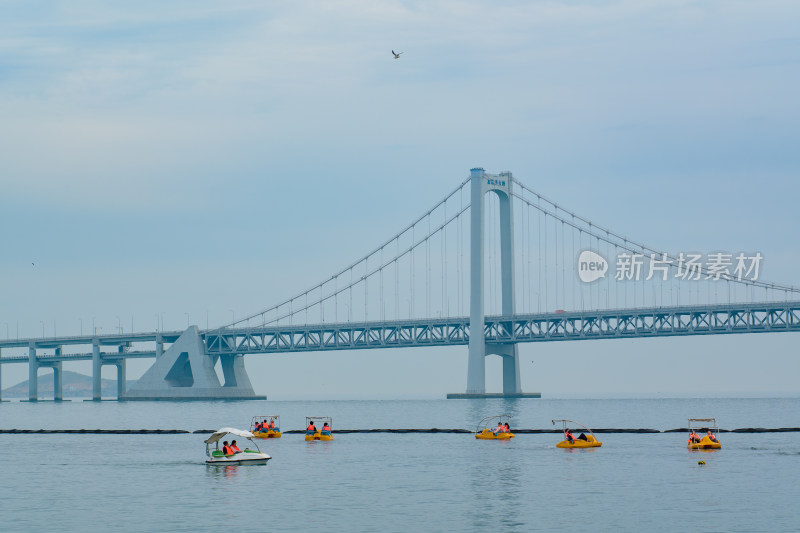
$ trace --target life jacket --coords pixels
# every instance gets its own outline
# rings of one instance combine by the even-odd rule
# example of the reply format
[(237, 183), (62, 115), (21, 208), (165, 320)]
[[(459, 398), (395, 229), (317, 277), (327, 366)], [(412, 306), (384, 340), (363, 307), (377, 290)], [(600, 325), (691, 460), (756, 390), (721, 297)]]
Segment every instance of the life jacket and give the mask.
[(316, 428), (314, 424), (312, 423), (307, 427), (307, 431), (309, 431), (316, 432)]
[(566, 439), (570, 442), (574, 442), (574, 438), (570, 431), (566, 431), (565, 434)]
[(255, 432), (261, 432), (263, 427), (261, 423), (257, 423), (255, 427)]
[(270, 421), (268, 427), (269, 429), (273, 429), (275, 428), (275, 424), (274, 421)]
[(325, 424), (323, 427), (323, 431), (327, 431), (329, 432), (331, 431), (331, 427), (329, 425)]
[(510, 427), (507, 425), (506, 424), (503, 428), (503, 432), (505, 433), (509, 433), (510, 431)]
[(237, 447), (239, 446), (232, 445), (231, 448), (232, 452), (237, 453), (242, 451)]
[(226, 455), (233, 455), (234, 452), (233, 451), (228, 445), (224, 445), (226, 446), (223, 446), (223, 454)]

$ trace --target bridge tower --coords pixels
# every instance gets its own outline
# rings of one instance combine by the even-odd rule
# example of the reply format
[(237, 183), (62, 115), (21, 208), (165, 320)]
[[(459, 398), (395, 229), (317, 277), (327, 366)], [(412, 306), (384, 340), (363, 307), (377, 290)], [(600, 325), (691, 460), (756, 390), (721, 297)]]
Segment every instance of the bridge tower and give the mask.
[[(467, 384), (466, 393), (449, 393), (447, 398), (522, 397), (541, 397), (538, 393), (524, 394), (521, 389), (517, 343), (486, 345), (484, 333), (485, 323), (484, 289), (485, 279), (485, 197), (487, 193), (494, 193), (499, 197), (500, 239), (501, 304), (502, 314), (507, 316), (515, 314), (514, 295), (514, 274), (512, 176), (511, 172), (503, 172), (497, 175), (487, 174), (482, 167), (470, 170), (471, 198), (470, 291), (470, 327)], [(500, 355), (503, 361), (503, 391), (499, 394), (485, 393), (485, 359), (486, 355)]]

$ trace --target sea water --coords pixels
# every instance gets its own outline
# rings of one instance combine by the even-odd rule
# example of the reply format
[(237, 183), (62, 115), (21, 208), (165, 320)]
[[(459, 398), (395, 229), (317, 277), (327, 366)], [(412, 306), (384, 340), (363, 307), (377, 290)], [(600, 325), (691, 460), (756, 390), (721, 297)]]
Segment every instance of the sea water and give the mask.
[[(332, 442), (305, 442), (300, 434), (285, 434), (281, 439), (257, 440), (259, 446), (273, 457), (266, 466), (205, 466), (204, 434), (150, 435), (0, 434), (3, 455), (1, 472), (0, 531), (290, 531), (303, 529), (333, 531), (545, 531), (560, 530), (625, 531), (800, 531), (800, 433), (721, 433), (722, 451), (688, 452), (684, 433), (632, 434), (598, 434), (603, 447), (586, 451), (555, 449), (558, 434), (521, 434), (509, 441), (481, 441), (468, 434), (335, 434)], [(510, 413), (512, 428), (548, 429), (553, 418), (569, 418), (594, 427), (671, 429), (685, 427), (687, 418), (716, 417), (722, 428), (800, 426), (800, 398), (763, 399), (699, 399), (366, 401), (293, 402), (52, 402), (0, 404), (0, 429), (215, 429), (225, 426), (247, 428), (253, 415), (280, 415), (282, 430), (303, 429), (306, 416), (332, 416), (335, 429), (404, 428), (473, 428), (483, 416)]]

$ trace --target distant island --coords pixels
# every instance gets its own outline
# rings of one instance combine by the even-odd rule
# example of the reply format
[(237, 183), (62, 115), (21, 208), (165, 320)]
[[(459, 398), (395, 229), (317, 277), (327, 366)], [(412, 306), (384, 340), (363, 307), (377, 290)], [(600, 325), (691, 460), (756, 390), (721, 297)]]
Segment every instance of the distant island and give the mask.
[[(92, 377), (71, 371), (62, 371), (63, 398), (92, 398)], [(2, 398), (28, 398), (29, 381), (25, 380), (17, 384), (2, 390)], [(49, 372), (38, 375), (38, 390), (40, 397), (53, 397), (53, 374)], [(101, 393), (103, 397), (117, 397), (117, 384), (115, 379), (101, 379)], [(136, 381), (128, 380), (126, 390)]]

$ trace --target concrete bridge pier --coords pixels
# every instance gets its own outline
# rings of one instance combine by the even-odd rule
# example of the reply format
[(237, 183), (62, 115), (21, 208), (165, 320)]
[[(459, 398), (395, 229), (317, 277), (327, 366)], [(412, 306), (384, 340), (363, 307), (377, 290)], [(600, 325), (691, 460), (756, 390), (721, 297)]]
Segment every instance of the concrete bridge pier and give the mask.
[[(59, 361), (55, 362), (43, 362), (39, 361), (39, 368), (51, 368), (53, 371), (53, 400), (58, 402), (63, 400), (63, 377), (62, 362)], [(38, 368), (37, 370), (37, 382), (38, 380)]]
[(503, 385), (503, 394), (511, 396), (522, 394), (519, 373), (519, 365), (518, 348), (516, 344), (505, 344), (493, 346), (487, 350), (487, 355), (492, 354), (501, 356), (503, 365), (502, 369)]
[(126, 359), (121, 359), (113, 364), (116, 366), (117, 372), (117, 398), (121, 399), (125, 396), (126, 390)]
[[(53, 369), (54, 389), (54, 401), (63, 401), (63, 376), (62, 361), (54, 362), (48, 366)], [(55, 349), (55, 354), (60, 357), (63, 353), (63, 348), (60, 346)]]
[(62, 362), (57, 362), (52, 364), (54, 375), (54, 401), (63, 401), (63, 379)]
[(99, 344), (99, 339), (94, 339), (92, 343), (92, 401), (101, 401), (102, 397), (102, 383), (101, 385), (102, 363)]
[(38, 374), (39, 362), (36, 353), (36, 347), (34, 343), (30, 343), (29, 346), (28, 360), (29, 366), (29, 395), (28, 400), (35, 403), (38, 399)]
[(157, 356), (155, 362), (136, 383), (124, 395), (124, 400), (199, 400), (222, 399), (267, 399), (255, 394), (244, 366), (243, 355), (221, 355), (220, 359), (224, 377), (224, 385), (221, 385), (214, 367), (218, 356), (208, 353), (204, 339), (196, 326), (191, 326), (162, 353), (157, 344)]
[(224, 387), (241, 387), (252, 390), (252, 386), (244, 366), (244, 360), (243, 356), (237, 355), (221, 355), (220, 359), (224, 380)]

